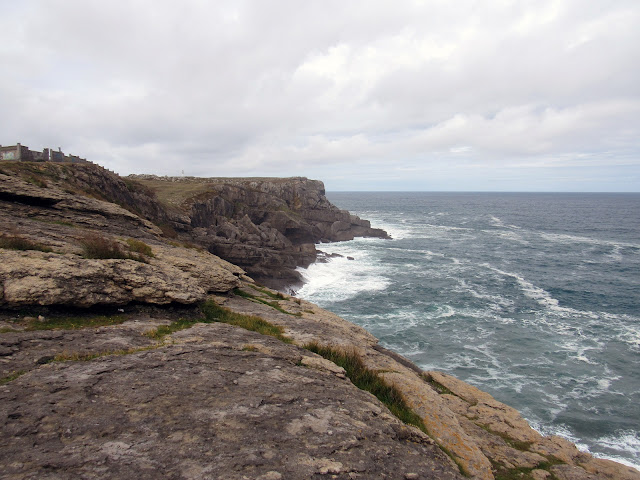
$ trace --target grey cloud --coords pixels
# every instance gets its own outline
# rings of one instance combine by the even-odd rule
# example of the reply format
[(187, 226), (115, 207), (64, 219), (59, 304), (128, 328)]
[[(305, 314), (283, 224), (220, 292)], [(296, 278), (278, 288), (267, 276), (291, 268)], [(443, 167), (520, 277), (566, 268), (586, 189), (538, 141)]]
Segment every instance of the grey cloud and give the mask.
[[(164, 174), (230, 175), (306, 175), (326, 179), (328, 188), (434, 188), (434, 177), (449, 188), (471, 188), (474, 177), (479, 182), (474, 189), (490, 189), (513, 181), (513, 189), (529, 189), (536, 174), (541, 182), (553, 168), (584, 168), (584, 159), (602, 158), (601, 168), (610, 168), (608, 178), (623, 174), (615, 166), (626, 165), (624, 187), (635, 177), (634, 189), (640, 189), (640, 141), (639, 6), (634, 1), (596, 2), (542, 0), (534, 2), (457, 2), (219, 1), (162, 1), (29, 0), (1, 4), (0, 60), (6, 67), (0, 81), (0, 109), (13, 114), (0, 117), (3, 145), (20, 141), (36, 148), (55, 144), (124, 173), (151, 171)], [(503, 175), (499, 171), (519, 165), (527, 166), (527, 176)], [(488, 175), (470, 177), (470, 165), (484, 166)], [(586, 189), (612, 188), (592, 182)]]

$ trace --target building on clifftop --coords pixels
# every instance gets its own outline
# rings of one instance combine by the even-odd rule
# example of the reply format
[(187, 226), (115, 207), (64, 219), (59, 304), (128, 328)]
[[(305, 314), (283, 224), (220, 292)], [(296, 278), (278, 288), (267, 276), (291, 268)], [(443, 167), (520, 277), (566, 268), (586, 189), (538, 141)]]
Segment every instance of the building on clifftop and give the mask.
[(14, 161), (37, 162), (81, 163), (89, 163), (87, 160), (74, 155), (65, 155), (60, 148), (56, 151), (50, 148), (45, 148), (41, 151), (32, 151), (26, 146), (18, 144), (11, 146), (4, 146), (0, 145), (0, 161)]

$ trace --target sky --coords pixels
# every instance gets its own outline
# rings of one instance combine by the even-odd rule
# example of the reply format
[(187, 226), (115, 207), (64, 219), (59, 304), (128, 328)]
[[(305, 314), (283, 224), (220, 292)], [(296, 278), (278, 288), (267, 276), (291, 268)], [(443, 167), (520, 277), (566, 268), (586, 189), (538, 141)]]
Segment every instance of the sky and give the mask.
[(0, 145), (21, 143), (36, 151), (48, 146), (92, 160), (122, 175), (145, 173), (175, 176), (303, 176), (323, 180), (328, 191), (372, 190), (459, 191), (640, 191), (640, 3), (636, 0), (393, 0), (215, 0), (20, 0), (0, 0)]

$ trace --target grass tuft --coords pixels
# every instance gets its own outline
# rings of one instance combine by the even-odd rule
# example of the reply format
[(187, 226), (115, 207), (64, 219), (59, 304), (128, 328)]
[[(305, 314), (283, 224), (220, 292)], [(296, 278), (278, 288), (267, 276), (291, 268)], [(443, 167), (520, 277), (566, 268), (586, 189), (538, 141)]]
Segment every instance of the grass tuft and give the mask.
[(358, 354), (354, 351), (339, 349), (320, 345), (314, 342), (304, 346), (307, 350), (318, 354), (345, 369), (346, 374), (355, 386), (376, 396), (398, 418), (405, 423), (415, 426), (428, 434), (425, 426), (420, 417), (407, 406), (405, 401), (398, 389), (388, 384), (375, 372), (367, 368)]
[(84, 236), (80, 241), (84, 251), (85, 258), (98, 259), (123, 259), (127, 258), (117, 241), (93, 234)]
[(445, 386), (438, 382), (429, 375), (423, 374), (422, 377), (438, 394), (445, 394), (457, 396), (449, 389)]
[(47, 318), (43, 321), (34, 321), (24, 329), (27, 331), (32, 331), (47, 330), (62, 329), (67, 330), (87, 328), (93, 328), (103, 326), (108, 326), (121, 324), (127, 320), (127, 317), (122, 315), (117, 315), (113, 316), (100, 316), (54, 317)]
[[(112, 239), (100, 236), (96, 234), (88, 234), (79, 240), (83, 248), (85, 258), (92, 259), (129, 259), (144, 263), (148, 263), (147, 259), (141, 253), (129, 252), (123, 250), (118, 242)], [(136, 241), (132, 239), (135, 247), (144, 250), (145, 246), (150, 250), (152, 249), (143, 242), (138, 242), (142, 245), (137, 245)]]
[(4, 235), (0, 234), (0, 248), (25, 251), (26, 250), (35, 250), (45, 252), (50, 252), (54, 251), (51, 248), (39, 243), (35, 242), (23, 237), (16, 235)]
[(253, 284), (249, 284), (250, 287), (257, 291), (277, 300), (285, 300), (286, 298), (282, 293), (278, 292), (275, 293), (270, 291), (266, 289)]
[(130, 251), (144, 255), (148, 257), (153, 257), (155, 256), (152, 249), (149, 245), (142, 241), (131, 238), (125, 240), (129, 247)]
[(15, 371), (10, 374), (9, 375), (2, 378), (0, 378), (0, 385), (4, 385), (16, 379), (26, 373), (26, 371)]
[(184, 329), (190, 328), (199, 322), (203, 322), (203, 319), (195, 318), (181, 318), (176, 321), (168, 325), (163, 325), (156, 328), (155, 330), (145, 333), (145, 335), (151, 338), (159, 340), (163, 339), (165, 336)]
[(212, 301), (207, 301), (202, 305), (201, 309), (205, 316), (207, 322), (221, 322), (241, 327), (265, 335), (272, 336), (286, 343), (292, 343), (291, 339), (284, 335), (284, 328), (280, 326), (274, 325), (256, 316), (236, 313), (219, 305)]
[[(303, 315), (300, 313), (292, 313), (288, 311), (281, 307), (277, 301), (268, 301), (244, 291), (239, 288), (235, 288), (233, 292), (235, 295), (252, 300), (253, 301), (261, 303), (271, 307), (282, 313), (289, 315), (299, 317)], [(273, 298), (280, 298), (275, 296), (277, 294), (268, 294)], [(283, 300), (286, 297), (282, 296)]]
[(203, 316), (199, 318), (182, 318), (169, 325), (159, 327), (145, 335), (155, 339), (161, 339), (165, 336), (175, 332), (192, 327), (197, 323), (215, 323), (217, 322), (230, 324), (265, 335), (272, 336), (286, 343), (293, 343), (289, 337), (285, 336), (283, 327), (274, 325), (260, 318), (255, 316), (236, 313), (218, 305), (213, 301), (209, 300), (201, 304), (200, 308)]
[(54, 362), (77, 361), (89, 361), (106, 356), (122, 356), (158, 348), (160, 345), (149, 345), (151, 346), (128, 348), (130, 349), (111, 350), (82, 354), (78, 352), (70, 353), (63, 353), (55, 356), (52, 361)]

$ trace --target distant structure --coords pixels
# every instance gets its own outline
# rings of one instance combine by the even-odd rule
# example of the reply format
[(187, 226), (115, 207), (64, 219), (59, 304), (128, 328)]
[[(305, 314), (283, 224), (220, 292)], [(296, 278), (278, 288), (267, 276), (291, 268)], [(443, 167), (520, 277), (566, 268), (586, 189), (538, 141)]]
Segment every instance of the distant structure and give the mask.
[(0, 160), (11, 161), (40, 162), (75, 163), (90, 163), (87, 160), (74, 155), (65, 155), (59, 147), (57, 151), (50, 148), (44, 148), (42, 152), (29, 150), (29, 147), (17, 143), (17, 145), (9, 146), (4, 146), (0, 145)]

